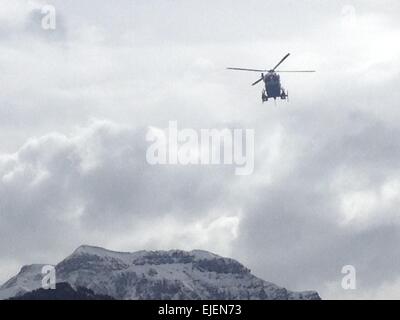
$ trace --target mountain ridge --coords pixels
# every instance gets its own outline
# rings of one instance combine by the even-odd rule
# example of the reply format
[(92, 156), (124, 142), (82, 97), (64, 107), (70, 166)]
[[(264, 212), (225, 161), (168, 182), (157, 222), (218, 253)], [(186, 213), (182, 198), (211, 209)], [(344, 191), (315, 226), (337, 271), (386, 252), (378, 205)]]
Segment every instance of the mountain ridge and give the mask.
[[(316, 291), (293, 292), (252, 275), (250, 270), (234, 259), (222, 257), (213, 253), (201, 250), (185, 251), (181, 250), (122, 252), (114, 251), (94, 246), (82, 245), (55, 266), (57, 283), (69, 283), (73, 289), (85, 288), (100, 296), (109, 296), (115, 299), (128, 300), (221, 300), (252, 299), (308, 300), (321, 299)], [(37, 264), (23, 267), (20, 272), (0, 287), (0, 299), (16, 297), (40, 288), (42, 276), (41, 269), (44, 265)]]

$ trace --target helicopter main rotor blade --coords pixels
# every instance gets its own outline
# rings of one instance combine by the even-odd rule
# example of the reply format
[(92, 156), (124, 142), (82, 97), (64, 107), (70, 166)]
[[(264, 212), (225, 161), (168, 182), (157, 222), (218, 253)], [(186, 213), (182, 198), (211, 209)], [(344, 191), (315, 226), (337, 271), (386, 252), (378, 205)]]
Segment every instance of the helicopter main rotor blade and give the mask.
[(267, 72), (268, 70), (251, 69), (241, 68), (232, 68), (231, 67), (227, 68), (228, 70), (243, 71), (258, 72)]
[(290, 53), (289, 53), (283, 58), (282, 59), (271, 71), (275, 71), (286, 59), (290, 56)]
[(284, 70), (280, 71), (274, 71), (277, 73), (313, 73), (317, 71), (311, 70), (295, 70), (291, 71), (293, 70), (289, 70), (287, 71)]
[(252, 86), (254, 86), (263, 80), (264, 78), (263, 77), (261, 78), (252, 84)]

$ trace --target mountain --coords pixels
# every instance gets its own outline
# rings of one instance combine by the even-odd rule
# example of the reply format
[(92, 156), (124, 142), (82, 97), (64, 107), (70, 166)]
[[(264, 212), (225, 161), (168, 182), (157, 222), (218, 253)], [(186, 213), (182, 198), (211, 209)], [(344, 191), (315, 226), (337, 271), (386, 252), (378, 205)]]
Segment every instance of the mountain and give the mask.
[[(267, 300), (271, 299), (288, 300), (315, 300), (320, 298), (316, 291), (292, 292), (251, 275), (251, 271), (235, 260), (221, 257), (209, 252), (197, 250), (188, 252), (176, 250), (170, 251), (142, 251), (131, 253), (110, 251), (102, 248), (89, 246), (81, 246), (65, 259), (55, 266), (57, 283), (69, 283), (74, 289), (83, 288), (91, 290), (97, 295), (109, 296), (115, 299), (150, 300), (208, 300), (223, 299), (242, 300), (255, 299)], [(19, 273), (0, 287), (0, 299), (18, 296), (41, 287), (41, 269), (43, 265), (24, 266)]]
[(13, 277), (0, 287), (0, 300), (5, 299), (12, 297), (21, 295), (28, 292), (41, 287), (42, 275), (41, 273), (42, 269), (45, 265), (35, 264), (33, 265), (29, 265), (22, 267), (20, 271), (17, 275)]
[(85, 288), (79, 287), (76, 289), (72, 288), (70, 284), (66, 283), (58, 283), (55, 290), (46, 290), (41, 288), (10, 299), (11, 300), (114, 300), (113, 298), (105, 295), (99, 295), (95, 294), (92, 290)]

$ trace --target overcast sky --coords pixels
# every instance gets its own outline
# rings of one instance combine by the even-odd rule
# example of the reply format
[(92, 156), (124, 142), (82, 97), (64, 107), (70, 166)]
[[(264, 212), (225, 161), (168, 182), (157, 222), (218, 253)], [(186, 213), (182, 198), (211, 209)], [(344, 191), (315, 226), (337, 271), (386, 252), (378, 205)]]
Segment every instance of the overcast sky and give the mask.
[[(92, 244), (116, 250), (167, 249), (204, 249), (239, 260), (264, 279), (295, 290), (315, 289), (325, 298), (400, 298), (400, 218), (398, 210), (400, 203), (400, 91), (400, 4), (398, 0), (322, 1), (265, 1), (118, 0), (52, 1), (0, 0), (0, 283), (16, 273), (22, 265), (33, 263), (56, 263), (82, 244)], [(146, 162), (146, 133), (149, 127), (165, 128), (172, 119), (182, 128), (246, 128), (255, 130), (255, 172), (251, 176), (236, 177), (232, 168), (221, 166), (149, 166)], [(281, 69), (317, 69), (317, 74), (284, 74), (282, 80), (290, 95), (290, 102), (261, 104), (261, 86), (250, 87), (259, 74), (227, 72), (226, 66), (272, 68), (288, 51), (292, 54)], [(53, 4), (57, 11), (57, 27), (54, 32), (41, 29), (41, 9), (44, 4)], [(344, 291), (341, 287), (343, 265), (355, 265), (357, 272), (357, 291)]]

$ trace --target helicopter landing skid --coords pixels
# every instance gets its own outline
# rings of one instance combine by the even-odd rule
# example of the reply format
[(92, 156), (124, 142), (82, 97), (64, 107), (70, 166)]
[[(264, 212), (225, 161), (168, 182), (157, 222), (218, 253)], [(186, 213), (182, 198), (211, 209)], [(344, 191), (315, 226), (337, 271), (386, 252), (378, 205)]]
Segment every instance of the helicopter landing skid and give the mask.
[(284, 92), (286, 91), (282, 89), (281, 95), (280, 96), (281, 100), (287, 100), (287, 102), (289, 98), (288, 93), (289, 92)]
[(263, 103), (268, 101), (268, 97), (265, 93), (265, 90), (263, 90), (262, 95), (262, 101)]

